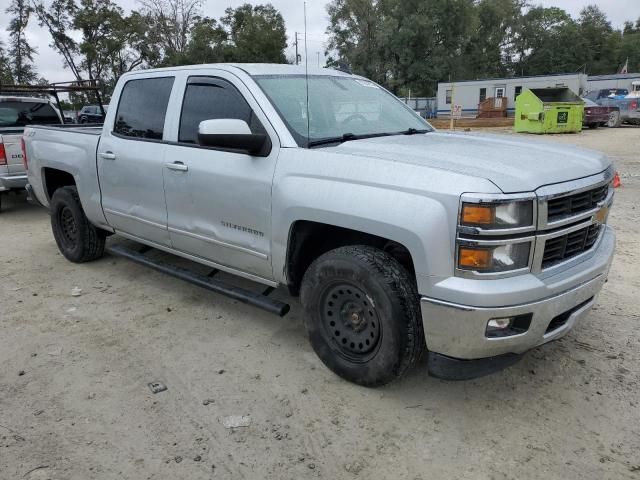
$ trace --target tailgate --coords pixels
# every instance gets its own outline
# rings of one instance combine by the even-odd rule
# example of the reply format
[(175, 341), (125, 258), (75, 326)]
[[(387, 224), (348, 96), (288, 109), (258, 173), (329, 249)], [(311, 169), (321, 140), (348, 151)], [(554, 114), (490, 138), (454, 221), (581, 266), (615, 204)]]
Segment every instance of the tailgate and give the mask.
[(23, 162), (23, 157), (21, 143), (22, 134), (0, 134), (0, 143), (4, 143), (7, 161), (7, 166), (9, 175), (18, 175), (26, 173)]

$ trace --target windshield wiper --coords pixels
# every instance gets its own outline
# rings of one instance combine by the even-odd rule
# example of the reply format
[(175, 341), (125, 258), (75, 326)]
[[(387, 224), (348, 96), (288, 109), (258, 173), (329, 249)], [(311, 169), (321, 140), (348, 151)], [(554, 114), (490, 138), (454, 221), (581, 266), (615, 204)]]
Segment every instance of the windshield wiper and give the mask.
[(340, 136), (311, 141), (307, 144), (309, 148), (316, 146), (331, 144), (339, 144), (347, 141), (373, 138), (378, 137), (401, 135), (412, 135), (416, 134), (427, 133), (431, 131), (427, 129), (420, 129), (410, 128), (406, 130), (398, 132), (386, 132), (370, 134), (364, 134), (358, 135), (351, 133), (345, 133)]
[(358, 136), (352, 133), (345, 133), (338, 137), (331, 137), (319, 140), (311, 141), (308, 144), (308, 148), (316, 146), (338, 143), (342, 143), (350, 140), (354, 140), (362, 138), (369, 138), (366, 136)]
[(418, 134), (427, 133), (431, 130), (423, 129), (408, 128), (407, 130), (399, 132), (399, 134), (407, 135), (411, 135)]

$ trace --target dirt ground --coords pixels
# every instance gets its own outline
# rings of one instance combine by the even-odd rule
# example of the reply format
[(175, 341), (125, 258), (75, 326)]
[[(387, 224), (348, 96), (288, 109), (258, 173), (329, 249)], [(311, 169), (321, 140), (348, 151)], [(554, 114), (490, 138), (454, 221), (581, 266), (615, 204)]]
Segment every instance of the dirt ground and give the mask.
[[(27, 204), (22, 197), (6, 197), (0, 221), (0, 479), (298, 479), (302, 478), (475, 479), (640, 479), (640, 308), (640, 128), (620, 128), (546, 137), (550, 141), (573, 143), (605, 151), (615, 158), (623, 181), (609, 222), (617, 229), (618, 247), (610, 278), (592, 314), (564, 339), (530, 352), (520, 363), (501, 373), (469, 382), (447, 382), (428, 377), (424, 363), (399, 382), (380, 389), (366, 389), (345, 382), (326, 369), (311, 351), (302, 326), (300, 305), (280, 290), (274, 295), (292, 302), (292, 312), (282, 319), (112, 256), (81, 266), (66, 261), (57, 251), (45, 211)], [(249, 416), (250, 426), (227, 430), (222, 420), (231, 415)], [(154, 395), (147, 384), (162, 381), (168, 390)], [(81, 296), (71, 296), (74, 286), (82, 289)]]

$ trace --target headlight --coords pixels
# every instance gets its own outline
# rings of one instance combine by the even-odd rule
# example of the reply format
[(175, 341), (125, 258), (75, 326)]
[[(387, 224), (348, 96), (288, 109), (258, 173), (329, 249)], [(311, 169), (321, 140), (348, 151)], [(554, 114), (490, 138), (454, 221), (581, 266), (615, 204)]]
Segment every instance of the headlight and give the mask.
[(532, 245), (531, 241), (517, 243), (495, 244), (488, 245), (486, 244), (462, 243), (461, 241), (458, 245), (458, 269), (483, 273), (499, 273), (506, 272), (528, 268)]
[(465, 226), (482, 228), (484, 230), (498, 230), (520, 228), (533, 226), (534, 217), (533, 201), (529, 200), (518, 201), (487, 203), (478, 203), (462, 202), (460, 217), (460, 225)]

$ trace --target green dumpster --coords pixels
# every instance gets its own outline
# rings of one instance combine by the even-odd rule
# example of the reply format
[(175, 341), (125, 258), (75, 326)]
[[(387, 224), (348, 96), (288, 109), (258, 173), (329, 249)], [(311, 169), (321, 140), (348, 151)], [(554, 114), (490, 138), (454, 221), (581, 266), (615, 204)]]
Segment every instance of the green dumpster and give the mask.
[(580, 132), (582, 128), (584, 105), (583, 101), (573, 92), (568, 88), (554, 88), (526, 89), (516, 99), (515, 132), (522, 132), (542, 134), (551, 133), (568, 133)]

